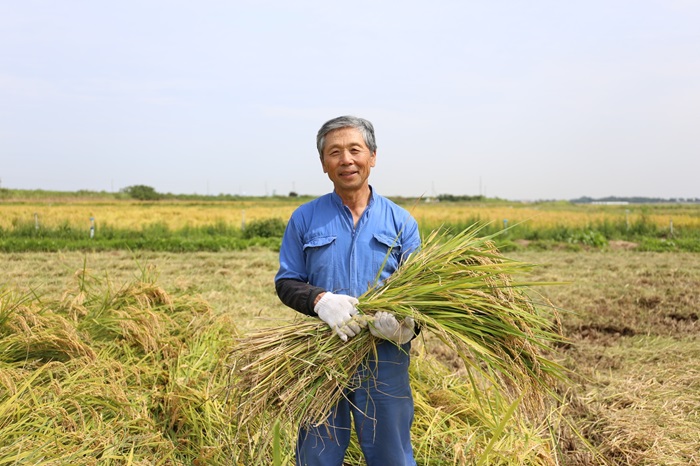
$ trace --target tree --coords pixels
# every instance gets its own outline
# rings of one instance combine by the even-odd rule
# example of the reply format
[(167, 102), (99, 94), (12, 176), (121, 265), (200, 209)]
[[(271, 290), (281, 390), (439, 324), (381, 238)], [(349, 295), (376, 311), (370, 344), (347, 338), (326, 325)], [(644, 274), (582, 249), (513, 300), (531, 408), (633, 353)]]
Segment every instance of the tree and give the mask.
[(134, 199), (141, 200), (157, 200), (161, 198), (161, 195), (152, 187), (144, 185), (134, 185), (122, 189), (122, 191)]

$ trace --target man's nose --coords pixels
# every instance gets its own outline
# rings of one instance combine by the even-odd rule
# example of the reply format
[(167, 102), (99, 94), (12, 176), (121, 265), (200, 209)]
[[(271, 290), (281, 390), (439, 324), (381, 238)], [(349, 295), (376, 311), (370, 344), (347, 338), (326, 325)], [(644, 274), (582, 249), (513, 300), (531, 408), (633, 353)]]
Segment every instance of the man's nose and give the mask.
[(352, 155), (349, 151), (342, 151), (340, 159), (341, 164), (347, 164), (352, 163), (353, 160)]

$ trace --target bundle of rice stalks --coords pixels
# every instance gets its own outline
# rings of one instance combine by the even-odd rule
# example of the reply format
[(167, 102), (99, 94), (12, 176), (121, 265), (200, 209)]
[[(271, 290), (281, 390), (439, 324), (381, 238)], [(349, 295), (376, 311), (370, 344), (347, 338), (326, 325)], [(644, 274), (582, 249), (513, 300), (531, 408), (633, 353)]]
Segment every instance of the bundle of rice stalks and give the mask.
[[(424, 332), (431, 332), (456, 352), (466, 365), (483, 375), (478, 382), (495, 386), (514, 399), (522, 392), (527, 392), (527, 404), (538, 405), (554, 377), (563, 374), (560, 366), (546, 357), (548, 345), (561, 339), (555, 314), (542, 314), (524, 291), (531, 284), (515, 282), (512, 277), (530, 269), (528, 265), (504, 258), (497, 250), (491, 237), (478, 237), (479, 225), (453, 235), (446, 231), (435, 231), (424, 240), (422, 249), (410, 256), (388, 280), (377, 284), (359, 298), (358, 308), (371, 323), (371, 315), (378, 311), (389, 311), (401, 319), (411, 316)], [(308, 319), (283, 327), (264, 329), (241, 338), (232, 353), (231, 386), (237, 396), (239, 425), (250, 426), (270, 412), (295, 422), (317, 424), (325, 421), (330, 410), (343, 395), (342, 389), (353, 388), (353, 375), (378, 342), (367, 330), (345, 343), (333, 336), (326, 324), (316, 319)]]
[(392, 312), (398, 319), (411, 317), (424, 329), (435, 335), (445, 344), (457, 353), (467, 367), (477, 371), (489, 381), (507, 390), (516, 389), (516, 396), (532, 388), (526, 401), (538, 402), (556, 378), (563, 378), (563, 368), (547, 357), (552, 344), (563, 340), (560, 324), (555, 308), (541, 298), (544, 305), (537, 307), (528, 292), (531, 286), (545, 284), (514, 281), (516, 276), (526, 274), (533, 266), (506, 258), (495, 247), (492, 236), (478, 237), (479, 226), (474, 226), (455, 235), (436, 231), (427, 238), (421, 251), (411, 256), (389, 280), (372, 288), (360, 298), (359, 309), (367, 314), (382, 311)]

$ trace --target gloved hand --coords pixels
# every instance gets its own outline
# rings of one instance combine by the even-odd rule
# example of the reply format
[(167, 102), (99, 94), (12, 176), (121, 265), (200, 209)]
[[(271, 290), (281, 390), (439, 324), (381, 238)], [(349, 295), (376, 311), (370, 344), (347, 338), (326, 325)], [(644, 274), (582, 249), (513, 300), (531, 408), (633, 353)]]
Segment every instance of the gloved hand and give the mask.
[(373, 336), (392, 341), (400, 345), (409, 342), (415, 335), (415, 323), (413, 318), (409, 317), (405, 318), (402, 323), (399, 323), (395, 316), (388, 312), (380, 311), (375, 314), (373, 323), (370, 323), (370, 331)]
[(314, 310), (321, 320), (328, 324), (344, 343), (349, 338), (359, 334), (364, 326), (361, 321), (355, 321), (352, 317), (358, 314), (356, 307), (358, 300), (351, 296), (336, 294), (329, 292), (325, 292), (314, 308)]

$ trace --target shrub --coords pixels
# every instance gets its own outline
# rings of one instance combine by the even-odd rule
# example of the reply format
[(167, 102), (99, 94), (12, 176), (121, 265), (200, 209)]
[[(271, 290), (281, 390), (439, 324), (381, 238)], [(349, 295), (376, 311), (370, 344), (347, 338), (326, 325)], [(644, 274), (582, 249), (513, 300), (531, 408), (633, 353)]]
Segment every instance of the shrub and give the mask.
[(269, 219), (264, 219), (251, 221), (245, 228), (243, 231), (244, 238), (249, 239), (257, 237), (268, 238), (277, 238), (282, 237), (286, 227), (286, 223), (282, 220), (278, 218), (271, 218)]

